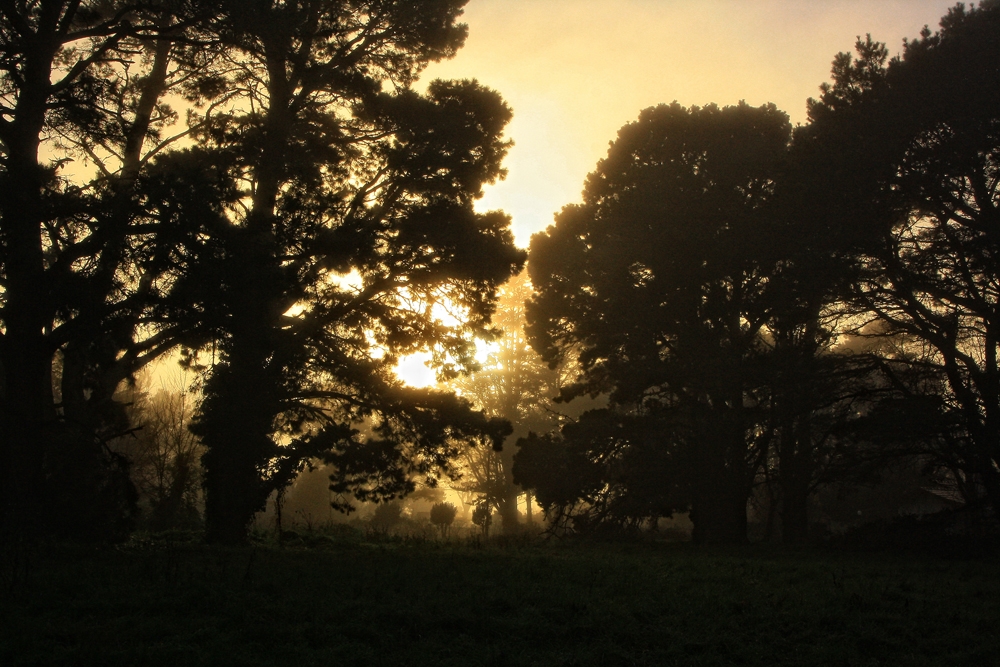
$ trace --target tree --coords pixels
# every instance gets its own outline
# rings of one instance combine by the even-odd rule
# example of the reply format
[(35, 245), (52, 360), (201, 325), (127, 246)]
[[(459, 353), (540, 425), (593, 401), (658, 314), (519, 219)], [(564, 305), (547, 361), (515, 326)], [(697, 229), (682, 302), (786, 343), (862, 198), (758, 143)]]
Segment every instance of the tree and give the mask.
[(446, 538), (457, 514), (457, 507), (450, 503), (439, 502), (433, 505), (430, 512), (430, 521), (440, 530), (442, 538)]
[(127, 458), (130, 476), (139, 492), (140, 523), (153, 530), (180, 528), (194, 529), (201, 526), (203, 505), (200, 458), (203, 452), (198, 438), (189, 430), (195, 399), (194, 394), (181, 377), (171, 385), (151, 391), (148, 374), (140, 374), (135, 383), (126, 389), (121, 399), (127, 404), (130, 415), (129, 423), (137, 425), (130, 432), (110, 443), (111, 449)]
[(493, 522), (493, 508), (491, 504), (485, 500), (481, 500), (476, 504), (472, 514), (472, 521), (474, 525), (478, 526), (482, 532), (483, 536), (488, 538), (490, 529)]
[(403, 519), (402, 511), (404, 506), (398, 501), (394, 500), (378, 504), (376, 507), (371, 520), (372, 524), (382, 530), (387, 530), (399, 524)]
[[(120, 381), (174, 345), (171, 333), (144, 319), (150, 294), (160, 291), (165, 251), (150, 224), (139, 224), (137, 183), (153, 156), (172, 142), (167, 132), (176, 116), (162, 101), (168, 92), (199, 100), (196, 51), (178, 42), (202, 20), (205, 3), (164, 0), (153, 2), (74, 2), (48, 0), (28, 3), (6, 3), (0, 13), (0, 218), (0, 270), (2, 277), (0, 364), (2, 368), (3, 492), (1, 511), (4, 527), (17, 531), (40, 530), (96, 536), (121, 501), (105, 492), (120, 482), (104, 445), (120, 428), (122, 409), (112, 398)], [(58, 396), (54, 396), (54, 369), (58, 369)]]
[(531, 433), (519, 441), (519, 449), (513, 468), (515, 478), (523, 487), (533, 489), (547, 520), (549, 533), (558, 534), (573, 532), (626, 532), (647, 528), (660, 517), (668, 517), (677, 511), (687, 511), (691, 507), (690, 479), (691, 469), (683, 444), (670, 439), (674, 434), (664, 429), (665, 421), (624, 408), (611, 407), (586, 411), (577, 421), (568, 422), (557, 432), (542, 434)]
[[(322, 0), (278, 4), (257, 0), (228, 4), (216, 25), (227, 51), (224, 88), (241, 92), (223, 115), (197, 134), (201, 163), (211, 164), (241, 194), (207, 230), (181, 286), (191, 296), (186, 315), (213, 333), (216, 362), (208, 371), (204, 398), (194, 426), (205, 444), (206, 521), (210, 540), (242, 542), (248, 524), (272, 490), (285, 486), (309, 459), (321, 457), (335, 468), (332, 490), (364, 500), (388, 500), (413, 489), (417, 480), (433, 485), (464, 442), (497, 438), (502, 429), (450, 394), (404, 387), (391, 373), (398, 356), (431, 347), (445, 374), (471, 361), (473, 337), (487, 328), (497, 287), (523, 262), (501, 213), (477, 214), (471, 207), (483, 184), (502, 176), (500, 163), (508, 145), (500, 136), (511, 113), (498, 95), (472, 81), (432, 82), (424, 96), (409, 87), (427, 62), (451, 56), (464, 40), (465, 27), (455, 22), (465, 1), (340, 3)], [(434, 306), (441, 303), (463, 313), (456, 324), (444, 323)]]
[[(609, 408), (602, 420), (606, 435), (569, 443), (592, 462), (621, 467), (624, 486), (603, 492), (627, 496), (632, 473), (645, 480), (659, 472), (667, 489), (671, 479), (683, 479), (685, 499), (691, 505), (696, 539), (709, 542), (738, 542), (746, 540), (746, 503), (756, 473), (768, 448), (768, 436), (761, 369), (765, 352), (760, 333), (770, 318), (769, 278), (775, 267), (767, 208), (791, 134), (787, 117), (773, 106), (685, 109), (676, 104), (643, 110), (638, 121), (624, 127), (606, 157), (588, 178), (582, 205), (564, 207), (554, 226), (532, 239), (529, 268), (538, 295), (528, 305), (529, 335), (533, 345), (550, 364), (571, 359), (580, 369), (566, 396), (609, 394)], [(625, 509), (617, 520), (640, 519)]]
[[(870, 458), (871, 450), (862, 455), (858, 442), (847, 436), (849, 423), (892, 389), (879, 376), (884, 363), (869, 354), (839, 343), (857, 324), (857, 311), (847, 304), (853, 280), (862, 265), (860, 248), (866, 241), (863, 223), (849, 228), (842, 224), (844, 217), (870, 221), (874, 208), (862, 204), (863, 199), (836, 191), (830, 183), (852, 181), (860, 190), (865, 182), (865, 149), (850, 142), (844, 128), (820, 130), (815, 122), (796, 129), (768, 211), (778, 231), (773, 237), (776, 263), (768, 285), (771, 315), (763, 331), (768, 352), (765, 370), (770, 411), (771, 451), (761, 473), (769, 503), (768, 536), (775, 512), (780, 515), (782, 539), (791, 543), (807, 538), (809, 500), (820, 486), (852, 474), (852, 468)], [(833, 62), (833, 84), (820, 87), (828, 101), (860, 95), (878, 79), (877, 72), (887, 54), (883, 46), (868, 39), (857, 43), (857, 60), (840, 53)], [(820, 106), (811, 100), (811, 118), (814, 122)]]
[[(182, 344), (193, 364), (202, 350), (215, 351), (198, 424), (206, 435), (209, 489), (209, 526), (219, 539), (237, 540), (263, 492), (287, 482), (308, 458), (340, 446), (347, 486), (373, 480), (395, 462), (408, 469), (369, 487), (377, 495), (404, 492), (417, 476), (441, 468), (463, 440), (493, 437), (494, 427), (452, 397), (404, 390), (390, 375), (396, 356), (431, 346), (447, 372), (469, 360), (475, 330), (484, 330), (493, 306), (492, 290), (521, 263), (501, 213), (478, 215), (470, 205), (482, 184), (502, 175), (502, 129), (511, 114), (498, 95), (472, 82), (433, 83), (425, 96), (409, 89), (425, 63), (454, 54), (466, 32), (456, 21), (464, 2), (233, 2), (166, 0), (133, 3), (44, 1), (4, 7), (0, 15), (3, 51), (0, 114), (3, 303), (0, 362), (3, 372), (3, 522), (16, 529), (58, 522), (51, 530), (93, 533), (117, 501), (101, 498), (117, 473), (104, 445), (129, 427), (115, 391), (140, 367)], [(356, 455), (354, 428), (378, 411), (384, 418), (364, 427), (391, 445), (377, 456)], [(469, 313), (460, 326), (444, 326), (423, 307), (450, 299)], [(193, 105), (183, 129), (165, 99), (177, 95)], [(60, 498), (44, 512), (43, 497)]]
[[(557, 373), (546, 366), (529, 344), (525, 332), (525, 303), (533, 291), (527, 273), (523, 272), (499, 289), (497, 312), (492, 321), (500, 334), (489, 346), (487, 357), (476, 372), (456, 378), (451, 384), (488, 417), (509, 421), (513, 429), (500, 451), (489, 448), (469, 448), (462, 456), (463, 476), (456, 487), (463, 491), (474, 493), (498, 511), (504, 532), (510, 533), (520, 530), (518, 504), (522, 490), (513, 479), (513, 462), (516, 450), (513, 443), (532, 432), (544, 433), (556, 427), (559, 418), (551, 400), (558, 394)], [(526, 497), (526, 506), (530, 516), (530, 490)]]
[(845, 53), (841, 59), (841, 75), (810, 108), (814, 140), (825, 164), (850, 164), (855, 176), (830, 180), (833, 197), (852, 200), (869, 212), (861, 218), (840, 214), (840, 224), (859, 244), (864, 264), (854, 283), (853, 305), (879, 322), (878, 335), (915, 341), (908, 369), (929, 371), (944, 381), (924, 383), (925, 392), (909, 392), (909, 400), (947, 436), (928, 438), (926, 452), (940, 465), (955, 471), (972, 497), (983, 495), (994, 508), (1000, 506), (999, 448), (1000, 385), (997, 274), (998, 167), (1000, 156), (997, 56), (1000, 3), (983, 1), (978, 8), (955, 7), (942, 19), (940, 32), (925, 30), (919, 39), (905, 44), (902, 58), (886, 63), (885, 51), (852, 62)]

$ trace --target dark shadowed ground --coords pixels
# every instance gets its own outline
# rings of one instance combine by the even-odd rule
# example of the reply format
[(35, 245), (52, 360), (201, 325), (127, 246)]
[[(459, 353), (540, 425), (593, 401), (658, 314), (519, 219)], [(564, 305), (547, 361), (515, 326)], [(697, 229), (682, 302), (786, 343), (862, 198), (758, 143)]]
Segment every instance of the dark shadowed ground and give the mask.
[(296, 665), (864, 665), (992, 665), (1000, 651), (1000, 584), (995, 559), (957, 560), (898, 555), (832, 554), (761, 547), (732, 550), (696, 548), (687, 544), (541, 544), (373, 540), (359, 535), (293, 541), (296, 546), (219, 549), (191, 543), (136, 539), (118, 548), (60, 547), (44, 552), (5, 552), (0, 610), (0, 665)]

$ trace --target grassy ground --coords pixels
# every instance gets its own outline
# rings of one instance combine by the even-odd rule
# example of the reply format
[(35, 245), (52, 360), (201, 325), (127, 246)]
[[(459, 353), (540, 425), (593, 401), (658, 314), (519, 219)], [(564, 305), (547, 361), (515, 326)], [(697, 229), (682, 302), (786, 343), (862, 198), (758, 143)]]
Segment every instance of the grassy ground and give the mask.
[(995, 665), (1000, 649), (1000, 578), (995, 560), (954, 561), (898, 556), (834, 554), (755, 547), (738, 550), (704, 549), (685, 544), (497, 544), (378, 541), (358, 539), (325, 540), (311, 546), (222, 549), (191, 544), (136, 540), (120, 548), (61, 548), (28, 554), (7, 552), (0, 578), (0, 665), (268, 665), (704, 665)]

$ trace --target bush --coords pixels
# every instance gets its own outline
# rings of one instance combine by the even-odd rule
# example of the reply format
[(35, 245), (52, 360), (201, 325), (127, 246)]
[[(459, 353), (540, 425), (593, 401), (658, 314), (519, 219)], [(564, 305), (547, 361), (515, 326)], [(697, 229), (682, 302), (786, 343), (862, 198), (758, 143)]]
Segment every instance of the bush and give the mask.
[(391, 501), (377, 506), (370, 522), (375, 526), (382, 529), (387, 529), (399, 524), (402, 520), (402, 504), (396, 501)]
[(487, 501), (483, 500), (478, 503), (475, 507), (472, 516), (472, 520), (474, 524), (480, 527), (484, 536), (488, 538), (490, 529), (492, 522), (492, 509)]
[(440, 502), (433, 505), (430, 512), (430, 521), (440, 530), (442, 537), (447, 537), (450, 528), (457, 514), (457, 507), (450, 503)]
[(984, 516), (971, 509), (946, 510), (922, 516), (909, 515), (875, 521), (850, 528), (843, 533), (829, 539), (828, 545), (851, 550), (912, 552), (951, 557), (981, 557), (996, 553), (1000, 548), (1000, 524), (990, 516)]

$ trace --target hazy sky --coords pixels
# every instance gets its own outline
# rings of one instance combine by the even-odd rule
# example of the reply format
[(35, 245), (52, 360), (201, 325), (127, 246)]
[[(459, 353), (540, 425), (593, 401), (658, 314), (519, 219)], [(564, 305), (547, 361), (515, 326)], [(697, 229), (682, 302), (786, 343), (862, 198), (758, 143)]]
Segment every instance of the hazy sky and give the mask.
[(480, 208), (500, 208), (511, 214), (518, 245), (527, 246), (531, 235), (552, 223), (552, 215), (564, 205), (579, 200), (584, 178), (595, 166), (622, 125), (637, 118), (640, 109), (676, 100), (683, 105), (734, 104), (742, 99), (755, 106), (771, 101), (788, 113), (793, 123), (804, 123), (806, 101), (828, 77), (834, 54), (852, 49), (856, 38), (867, 33), (888, 45), (891, 56), (900, 53), (903, 37), (915, 38), (925, 24), (934, 29), (954, 0), (470, 0), (463, 20), (469, 25), (469, 39), (455, 59), (431, 66), (423, 78), (475, 78), (500, 92), (515, 112), (507, 135), (516, 142), (504, 165), (510, 171), (506, 181), (488, 189)]

